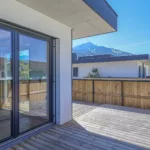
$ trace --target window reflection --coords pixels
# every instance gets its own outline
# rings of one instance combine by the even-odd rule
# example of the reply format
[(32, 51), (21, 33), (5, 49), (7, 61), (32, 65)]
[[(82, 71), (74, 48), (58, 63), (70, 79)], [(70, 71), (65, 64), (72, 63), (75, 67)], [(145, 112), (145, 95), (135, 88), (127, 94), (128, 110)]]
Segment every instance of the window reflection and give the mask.
[(11, 33), (7, 31), (0, 29), (0, 140), (1, 140), (10, 136), (11, 134), (11, 113), (12, 107), (11, 109), (12, 95), (12, 91), (11, 86), (12, 82), (11, 63), (11, 54), (12, 56), (11, 49)]
[(27, 37), (29, 36), (20, 35), (20, 69), (20, 99), (20, 132), (21, 132), (34, 127), (38, 125), (42, 124), (47, 121), (48, 121), (48, 109), (47, 88), (47, 42), (35, 38)]

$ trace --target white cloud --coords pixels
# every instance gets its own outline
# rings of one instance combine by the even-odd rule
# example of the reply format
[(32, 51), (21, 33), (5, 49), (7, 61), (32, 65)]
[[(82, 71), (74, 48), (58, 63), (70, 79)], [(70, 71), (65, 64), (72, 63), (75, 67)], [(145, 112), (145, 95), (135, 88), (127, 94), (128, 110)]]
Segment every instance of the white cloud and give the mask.
[(145, 44), (150, 43), (150, 41), (141, 41), (143, 42), (139, 42), (131, 44), (125, 45), (119, 48), (126, 48), (134, 46), (142, 45)]

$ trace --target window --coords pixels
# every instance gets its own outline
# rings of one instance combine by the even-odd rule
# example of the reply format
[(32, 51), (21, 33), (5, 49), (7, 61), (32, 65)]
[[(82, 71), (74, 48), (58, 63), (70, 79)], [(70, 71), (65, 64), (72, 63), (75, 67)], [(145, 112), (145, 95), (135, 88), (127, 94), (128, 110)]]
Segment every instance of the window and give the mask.
[(24, 34), (19, 34), (19, 48), (20, 52), (19, 61), (19, 69), (20, 67), (19, 74), (19, 80), (20, 84), (19, 85), (20, 90), (19, 91), (19, 113), (19, 122), (20, 132), (22, 132), (26, 130), (34, 127), (48, 121), (48, 103), (47, 94), (48, 96), (47, 83), (47, 79), (48, 63), (47, 54), (48, 56), (47, 41), (29, 36), (23, 35)]
[(143, 77), (146, 78), (147, 74), (147, 70), (145, 66), (143, 69), (144, 69), (143, 72)]
[[(7, 65), (12, 66), (11, 59), (12, 61), (12, 49), (11, 36), (11, 32), (3, 29), (0, 29), (0, 70), (1, 74), (0, 79), (0, 116), (0, 140), (2, 140), (11, 136), (11, 131), (12, 133), (11, 127), (12, 119), (11, 115), (12, 109), (12, 72), (11, 67), (7, 67)], [(11, 72), (10, 73), (10, 78), (7, 78), (7, 71)], [(7, 57), (9, 54), (9, 58)]]
[(139, 66), (139, 78), (143, 77), (142, 76), (142, 66)]
[(78, 67), (74, 67), (73, 70), (73, 77), (78, 77)]
[(51, 53), (52, 55), (52, 44), (53, 38), (42, 34), (35, 31), (32, 31), (27, 29), (23, 29), (18, 26), (11, 25), (11, 28), (7, 23), (3, 24), (1, 21), (0, 26), (0, 88), (0, 143), (10, 138), (13, 138), (27, 131), (47, 123), (53, 121), (52, 106), (52, 95), (53, 91), (52, 84), (53, 86), (52, 77), (53, 79), (52, 71), (53, 67)]

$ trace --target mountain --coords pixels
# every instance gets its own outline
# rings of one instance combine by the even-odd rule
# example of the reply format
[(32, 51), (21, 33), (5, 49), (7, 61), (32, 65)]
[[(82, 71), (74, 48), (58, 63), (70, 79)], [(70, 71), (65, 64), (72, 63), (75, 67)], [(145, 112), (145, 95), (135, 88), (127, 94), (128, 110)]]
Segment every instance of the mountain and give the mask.
[(85, 43), (77, 46), (73, 48), (73, 53), (76, 53), (78, 57), (87, 56), (97, 55), (101, 55), (110, 54), (114, 56), (130, 56), (133, 54), (119, 50), (112, 48), (110, 48), (102, 46), (98, 46), (90, 42), (87, 43)]

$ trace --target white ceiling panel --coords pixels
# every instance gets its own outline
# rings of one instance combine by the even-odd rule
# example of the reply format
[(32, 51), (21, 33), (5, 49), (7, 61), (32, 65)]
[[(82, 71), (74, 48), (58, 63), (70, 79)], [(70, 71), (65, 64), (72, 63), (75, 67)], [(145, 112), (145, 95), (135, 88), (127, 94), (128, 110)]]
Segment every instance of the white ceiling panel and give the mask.
[(82, 1), (84, 0), (16, 0), (19, 2), (48, 16), (72, 28), (73, 30), (73, 39), (96, 35), (115, 31), (109, 24), (92, 9), (86, 4)]

